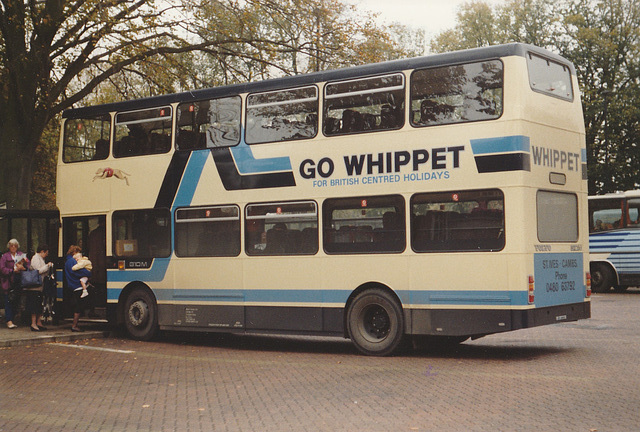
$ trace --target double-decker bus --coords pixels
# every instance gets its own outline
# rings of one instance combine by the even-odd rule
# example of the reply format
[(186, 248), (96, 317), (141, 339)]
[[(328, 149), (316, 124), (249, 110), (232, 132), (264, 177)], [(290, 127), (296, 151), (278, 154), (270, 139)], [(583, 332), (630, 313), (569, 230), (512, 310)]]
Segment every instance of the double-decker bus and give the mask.
[(640, 191), (635, 190), (589, 197), (589, 228), (590, 266), (592, 277), (592, 287), (594, 292), (608, 292), (612, 287), (617, 291), (625, 291), (629, 286), (640, 286)]
[(63, 113), (57, 199), (63, 226), (61, 250), (78, 243), (94, 262), (94, 277), (104, 289), (102, 299), (111, 320), (124, 326), (132, 338), (147, 340), (159, 330), (239, 332), (345, 336), (362, 352), (371, 355), (390, 355), (408, 337), (454, 342), (529, 327), (590, 317), (590, 277), (588, 273), (586, 157), (583, 118), (573, 64), (552, 53), (529, 45), (509, 44), (109, 104), (68, 110)]

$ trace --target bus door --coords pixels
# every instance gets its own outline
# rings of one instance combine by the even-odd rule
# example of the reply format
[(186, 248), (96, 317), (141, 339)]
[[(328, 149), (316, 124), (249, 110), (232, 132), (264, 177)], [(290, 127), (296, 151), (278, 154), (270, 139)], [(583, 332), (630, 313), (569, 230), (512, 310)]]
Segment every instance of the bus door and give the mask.
[[(90, 282), (95, 288), (91, 294), (88, 305), (89, 309), (86, 313), (86, 317), (91, 318), (106, 319), (107, 292), (106, 287), (106, 215), (100, 215), (63, 218), (63, 253), (65, 253), (71, 245), (81, 246), (83, 255), (88, 257), (92, 264), (92, 276)], [(66, 280), (64, 280), (64, 317), (69, 317), (73, 315), (71, 300), (71, 294), (66, 288)]]

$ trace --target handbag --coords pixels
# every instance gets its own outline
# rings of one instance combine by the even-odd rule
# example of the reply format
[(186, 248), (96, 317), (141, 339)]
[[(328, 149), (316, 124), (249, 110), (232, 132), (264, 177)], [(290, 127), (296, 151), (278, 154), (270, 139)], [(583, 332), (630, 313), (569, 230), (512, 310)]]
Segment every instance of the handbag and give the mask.
[(26, 270), (21, 273), (21, 288), (33, 288), (38, 287), (43, 285), (43, 281), (41, 276), (38, 270)]
[(55, 276), (52, 274), (48, 274), (43, 279), (43, 292), (46, 297), (55, 298), (57, 295), (57, 289)]

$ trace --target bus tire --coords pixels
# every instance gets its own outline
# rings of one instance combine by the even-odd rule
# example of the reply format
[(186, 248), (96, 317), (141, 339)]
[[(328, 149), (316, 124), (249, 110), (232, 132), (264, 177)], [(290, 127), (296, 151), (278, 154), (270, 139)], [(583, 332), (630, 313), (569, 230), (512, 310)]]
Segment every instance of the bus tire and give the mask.
[(591, 277), (592, 291), (596, 293), (603, 293), (609, 291), (611, 287), (615, 285), (615, 276), (612, 269), (608, 265), (595, 263), (591, 265)]
[(392, 354), (401, 344), (404, 336), (404, 317), (402, 308), (395, 298), (388, 292), (379, 288), (365, 290), (358, 294), (348, 308), (347, 317), (347, 326), (348, 334), (352, 342), (361, 353), (374, 356), (384, 356)]
[(124, 307), (124, 317), (125, 327), (128, 334), (132, 339), (146, 341), (150, 340), (156, 335), (158, 328), (157, 305), (153, 296), (148, 289), (141, 288), (135, 288), (128, 294)]

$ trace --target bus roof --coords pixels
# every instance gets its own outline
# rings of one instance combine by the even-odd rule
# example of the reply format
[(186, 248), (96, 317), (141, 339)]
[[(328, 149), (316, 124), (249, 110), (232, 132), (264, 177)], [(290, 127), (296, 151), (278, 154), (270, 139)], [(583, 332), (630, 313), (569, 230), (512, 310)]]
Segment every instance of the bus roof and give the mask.
[(494, 59), (509, 56), (519, 56), (523, 57), (529, 52), (534, 52), (546, 57), (570, 66), (571, 74), (575, 76), (575, 68), (570, 62), (556, 54), (541, 48), (525, 44), (513, 43), (508, 44), (464, 50), (407, 59), (388, 61), (379, 63), (311, 73), (240, 84), (222, 86), (120, 102), (84, 107), (68, 109), (63, 112), (63, 118), (79, 118), (98, 115), (114, 111), (123, 111), (156, 107), (173, 103), (203, 100), (259, 91), (267, 91), (312, 84), (319, 82), (338, 80), (388, 73), (398, 72), (410, 69), (458, 64), (467, 62)]

